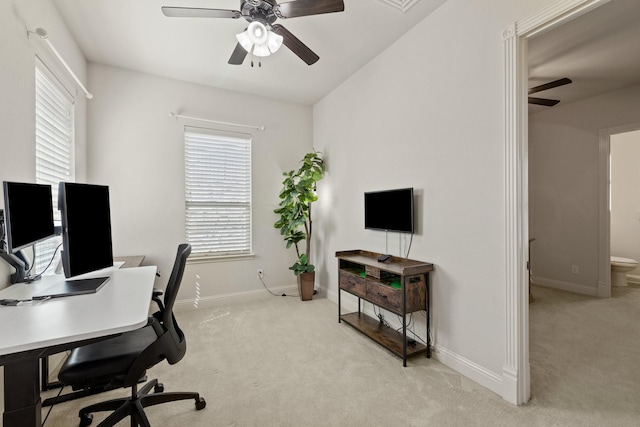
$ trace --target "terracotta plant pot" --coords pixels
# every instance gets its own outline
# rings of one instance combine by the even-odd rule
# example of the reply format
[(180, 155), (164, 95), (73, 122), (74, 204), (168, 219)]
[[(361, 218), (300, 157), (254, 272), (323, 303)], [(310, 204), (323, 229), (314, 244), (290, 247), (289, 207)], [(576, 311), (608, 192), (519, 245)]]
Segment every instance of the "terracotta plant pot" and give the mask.
[(315, 271), (313, 272), (306, 272), (301, 274), (297, 276), (298, 288), (299, 294), (302, 301), (312, 300), (313, 296), (315, 279)]

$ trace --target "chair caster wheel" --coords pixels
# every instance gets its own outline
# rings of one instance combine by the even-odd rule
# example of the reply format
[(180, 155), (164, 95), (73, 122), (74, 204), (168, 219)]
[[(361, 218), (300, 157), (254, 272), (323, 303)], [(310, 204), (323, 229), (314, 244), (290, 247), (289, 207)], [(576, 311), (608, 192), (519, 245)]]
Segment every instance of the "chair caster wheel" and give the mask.
[(154, 387), (154, 392), (156, 393), (160, 393), (164, 392), (164, 385), (161, 383), (157, 383)]
[(80, 415), (80, 427), (86, 427), (92, 424), (93, 418), (93, 414), (89, 414), (91, 413), (87, 414)]
[(206, 406), (206, 402), (204, 398), (200, 397), (196, 402), (195, 404), (196, 410), (201, 410), (205, 408)]

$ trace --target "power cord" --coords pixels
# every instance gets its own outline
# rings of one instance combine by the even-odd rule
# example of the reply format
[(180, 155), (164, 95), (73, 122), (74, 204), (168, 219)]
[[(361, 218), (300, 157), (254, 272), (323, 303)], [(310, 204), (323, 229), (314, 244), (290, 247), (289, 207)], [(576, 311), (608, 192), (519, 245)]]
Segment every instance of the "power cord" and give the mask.
[[(271, 291), (267, 286), (262, 277), (259, 278), (259, 279), (265, 288), (270, 294), (274, 296), (291, 297), (299, 297), (299, 295), (288, 295), (284, 293), (283, 293), (280, 295), (277, 294)], [(315, 290), (314, 293), (315, 295)]]
[[(392, 327), (384, 318), (384, 316), (380, 310), (380, 308), (374, 304), (372, 304), (373, 309), (374, 313), (382, 324), (389, 328), (393, 328)], [(378, 308), (378, 310), (375, 309)]]
[(0, 299), (0, 306), (17, 306), (22, 305), (26, 303), (34, 302), (38, 303), (46, 301), (52, 298), (50, 297), (52, 296), (47, 296), (43, 297), (36, 297), (29, 299)]
[[(56, 248), (49, 262), (42, 272), (34, 276), (28, 277), (27, 278), (26, 282), (28, 283), (32, 283), (32, 282), (40, 279), (41, 277), (47, 270), (51, 265), (53, 261), (55, 258), (57, 252), (62, 245), (62, 243), (60, 243)], [(33, 264), (32, 267), (29, 269), (29, 273), (33, 267)], [(34, 252), (35, 254), (35, 250), (34, 248)]]
[(413, 238), (414, 233), (412, 231), (410, 239), (409, 246), (406, 253), (405, 258), (409, 258), (409, 254), (411, 249)]
[[(49, 409), (43, 421), (42, 422), (41, 426), (44, 427), (45, 424), (52, 410), (55, 405), (55, 403), (53, 403), (49, 408)], [(65, 386), (64, 384), (60, 389), (56, 397), (57, 398), (60, 396)]]

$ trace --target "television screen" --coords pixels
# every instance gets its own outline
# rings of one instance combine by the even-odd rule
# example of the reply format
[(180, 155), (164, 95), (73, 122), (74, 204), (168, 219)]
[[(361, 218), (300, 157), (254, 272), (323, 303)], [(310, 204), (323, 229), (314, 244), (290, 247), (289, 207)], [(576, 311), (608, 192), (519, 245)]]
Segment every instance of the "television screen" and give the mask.
[(62, 223), (63, 250), (61, 255), (64, 273), (66, 277), (70, 277), (112, 266), (113, 260), (110, 213), (109, 190), (108, 186), (60, 182), (59, 187), (59, 201), (58, 205), (61, 212)]
[(52, 190), (50, 185), (12, 182), (3, 181), (7, 252), (14, 253), (23, 248), (33, 245), (38, 242), (54, 236), (55, 232), (53, 214)]
[(383, 191), (371, 192), (365, 192), (364, 197), (365, 228), (370, 229), (410, 233), (414, 233), (413, 210), (413, 188), (406, 188)]

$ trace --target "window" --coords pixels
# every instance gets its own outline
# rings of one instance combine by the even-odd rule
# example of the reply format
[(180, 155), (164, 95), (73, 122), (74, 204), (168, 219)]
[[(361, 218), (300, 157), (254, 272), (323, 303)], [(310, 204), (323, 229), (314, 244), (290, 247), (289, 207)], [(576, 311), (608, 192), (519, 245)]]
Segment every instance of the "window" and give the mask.
[[(36, 182), (42, 184), (52, 184), (54, 219), (58, 224), (60, 220), (60, 214), (57, 208), (58, 194), (58, 182), (63, 181), (72, 181), (74, 177), (73, 147), (74, 143), (74, 98), (42, 63), (37, 61), (35, 72), (35, 98), (36, 120), (35, 126), (36, 138)], [(36, 250), (33, 274), (40, 274), (46, 268), (62, 239), (58, 237), (43, 242), (36, 245)], [(51, 265), (47, 271), (52, 272), (56, 265), (59, 258), (59, 251)]]
[(218, 256), (247, 255), (251, 253), (251, 142), (249, 134), (232, 133), (192, 127), (185, 127), (185, 203), (186, 239), (192, 246), (193, 256)]

